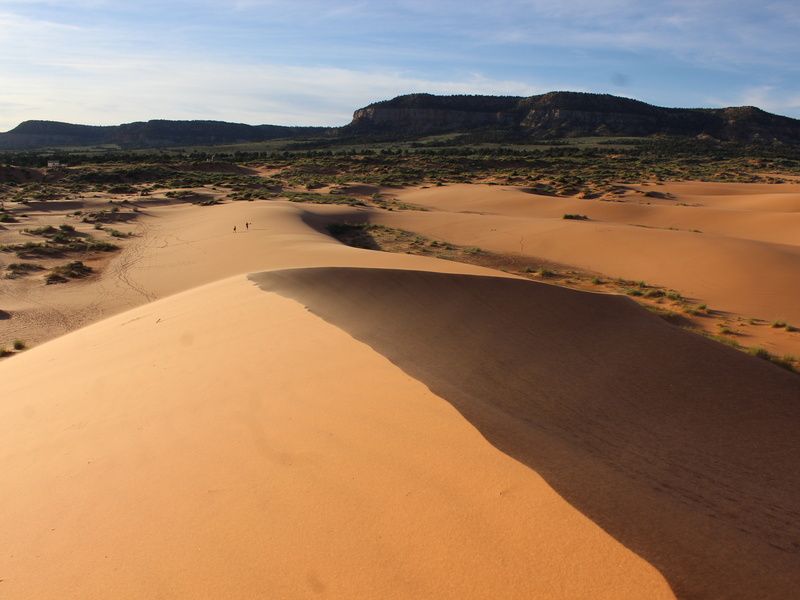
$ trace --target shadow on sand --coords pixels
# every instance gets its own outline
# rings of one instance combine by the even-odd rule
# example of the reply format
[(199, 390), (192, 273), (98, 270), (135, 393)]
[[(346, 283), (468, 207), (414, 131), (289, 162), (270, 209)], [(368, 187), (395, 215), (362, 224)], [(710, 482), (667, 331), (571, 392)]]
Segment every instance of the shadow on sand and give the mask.
[(671, 326), (622, 297), (590, 294), (514, 279), (377, 269), (317, 268), (260, 273), (250, 278), (262, 288), (297, 300), (319, 316), (363, 341), (449, 402), (496, 447), (541, 474), (558, 493), (615, 538), (659, 569), (680, 598), (790, 598), (800, 589), (800, 478), (797, 467), (800, 451), (800, 377), (725, 346)]

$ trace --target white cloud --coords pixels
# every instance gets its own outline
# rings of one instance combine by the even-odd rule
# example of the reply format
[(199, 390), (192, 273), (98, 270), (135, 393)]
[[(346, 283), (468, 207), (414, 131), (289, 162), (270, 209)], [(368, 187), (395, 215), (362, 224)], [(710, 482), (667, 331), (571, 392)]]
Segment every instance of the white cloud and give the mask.
[(800, 112), (800, 89), (784, 90), (772, 85), (760, 85), (742, 88), (738, 93), (728, 96), (712, 96), (707, 99), (707, 103), (722, 106), (755, 106), (767, 111), (782, 114), (786, 114)]
[(193, 119), (204, 118), (254, 123), (313, 125), (340, 125), (348, 122), (353, 110), (370, 102), (412, 92), (453, 93), (474, 93), (528, 95), (546, 90), (521, 82), (490, 79), (476, 74), (449, 80), (431, 80), (400, 72), (366, 71), (321, 67), (317, 68), (264, 64), (234, 65), (199, 62), (139, 63), (120, 71), (115, 60), (87, 64), (56, 59), (50, 64), (64, 67), (64, 72), (42, 77), (34, 74), (18, 76), (14, 89), (3, 94), (3, 100), (16, 106), (14, 119), (0, 122), (0, 129), (7, 129), (26, 119), (47, 119), (96, 124), (109, 124), (154, 118)]
[[(793, 81), (799, 69), (796, 33), (800, 12), (795, 2), (773, 0), (733, 3), (723, 0), (500, 0), (490, 3), (470, 3), (457, 0), (189, 0), (122, 2), (117, 0), (0, 0), (0, 131), (25, 119), (42, 118), (105, 124), (153, 118), (213, 118), (254, 123), (341, 124), (348, 120), (352, 110), (369, 102), (407, 92), (529, 94), (558, 89), (583, 89), (588, 83), (578, 79), (560, 81), (522, 70), (555, 59), (599, 65), (609, 73), (632, 73), (618, 55), (639, 56), (639, 67), (650, 59), (641, 56), (669, 57), (676, 72), (681, 63), (752, 78), (751, 84), (740, 91), (720, 90), (721, 104), (756, 104), (777, 112), (800, 111), (799, 96), (780, 81)], [(681, 95), (682, 88), (666, 79), (662, 85)], [(693, 89), (689, 103), (699, 100), (705, 92)], [(657, 102), (657, 92), (647, 89), (637, 90)], [(515, 76), (485, 75), (496, 69)], [(781, 71), (768, 77), (764, 70)]]
[[(412, 92), (512, 94), (526, 95), (546, 90), (521, 81), (490, 78), (477, 73), (460, 73), (444, 78), (425, 77), (400, 68), (338, 68), (327, 66), (295, 66), (266, 61), (217, 58), (211, 53), (156, 43), (129, 35), (122, 41), (118, 31), (89, 23), (79, 26), (63, 24), (7, 12), (0, 12), (0, 108), (0, 131), (10, 129), (23, 120), (44, 119), (96, 124), (110, 124), (155, 118), (191, 119), (206, 118), (261, 124), (338, 125), (348, 122), (353, 110), (370, 102)], [(9, 1), (0, 0), (0, 7)]]

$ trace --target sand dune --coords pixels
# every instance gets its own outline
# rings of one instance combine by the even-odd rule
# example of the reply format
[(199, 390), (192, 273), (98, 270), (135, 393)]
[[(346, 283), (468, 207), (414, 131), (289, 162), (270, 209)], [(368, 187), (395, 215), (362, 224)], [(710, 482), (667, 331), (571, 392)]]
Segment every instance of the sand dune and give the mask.
[[(430, 207), (431, 211), (379, 211), (275, 202), (241, 202), (209, 207), (147, 205), (137, 226), (139, 236), (103, 270), (99, 280), (68, 286), (23, 286), (0, 279), (3, 310), (14, 312), (14, 318), (3, 323), (1, 332), (7, 341), (19, 337), (36, 344), (145, 302), (237, 274), (261, 269), (348, 264), (341, 259), (353, 253), (302, 223), (303, 215), (337, 216), (342, 220), (371, 220), (462, 245), (534, 257), (605, 274), (667, 286), (723, 312), (800, 323), (800, 281), (794, 274), (800, 271), (800, 185), (703, 184), (672, 184), (661, 186), (628, 186), (648, 191), (655, 189), (674, 195), (671, 201), (636, 196), (621, 203), (539, 196), (503, 186), (461, 185), (403, 191), (401, 200)], [(590, 215), (592, 222), (571, 222), (560, 219), (567, 212)], [(232, 227), (247, 220), (254, 223), (254, 231), (233, 235)], [(377, 265), (391, 258), (365, 259), (364, 265)], [(680, 202), (704, 206), (678, 206)], [(28, 241), (22, 237), (9, 242)]]
[(0, 460), (5, 488), (0, 501), (0, 529), (3, 533), (0, 573), (2, 598), (300, 598), (317, 596), (339, 598), (668, 598), (673, 596), (663, 576), (561, 498), (539, 475), (496, 449), (452, 407), (378, 354), (289, 300), (263, 292), (241, 276), (151, 303), (52, 341), (0, 365)]
[(262, 288), (292, 297), (377, 350), (451, 403), (493, 444), (538, 472), (567, 500), (660, 570), (681, 598), (789, 598), (800, 584), (800, 521), (800, 478), (793, 466), (800, 451), (800, 379), (773, 366), (670, 326), (623, 298), (587, 294), (519, 280), (418, 272), (357, 269), (305, 269), (252, 275)]
[[(727, 198), (706, 187), (687, 189), (703, 207), (591, 202), (593, 222), (564, 222), (559, 215), (582, 201), (545, 198), (492, 186), (469, 188), (466, 197), (457, 186), (424, 190), (434, 210), (392, 212), (274, 202), (148, 207), (137, 236), (95, 279), (58, 289), (30, 286), (14, 297), (4, 295), (3, 333), (19, 326), (47, 337), (72, 332), (0, 363), (0, 465), (5, 477), (0, 502), (0, 595), (4, 598), (358, 598), (787, 598), (800, 586), (800, 482), (795, 468), (800, 420), (800, 379), (777, 367), (671, 326), (621, 297), (589, 294), (533, 283), (470, 265), (345, 247), (309, 225), (327, 220), (376, 219), (457, 243), (538, 256), (678, 288), (726, 309), (799, 321), (796, 276), (800, 246), (769, 211), (791, 214), (796, 198), (776, 192), (762, 222), (720, 216)], [(717, 234), (664, 229), (685, 210), (719, 224)], [(759, 239), (759, 227), (773, 227), (787, 238), (781, 243)], [(249, 232), (232, 234), (232, 225), (253, 222)], [(752, 212), (743, 193), (735, 212)]]
[[(397, 212), (376, 214), (374, 221), (410, 230), (461, 245), (477, 246), (497, 252), (522, 254), (587, 269), (612, 276), (645, 281), (677, 289), (686, 296), (697, 298), (720, 310), (769, 319), (800, 321), (800, 280), (793, 275), (800, 272), (800, 186), (790, 184), (781, 195), (774, 192), (777, 186), (762, 186), (746, 195), (740, 186), (732, 188), (732, 200), (719, 194), (719, 184), (706, 188), (706, 184), (683, 185), (671, 184), (656, 188), (674, 194), (675, 200), (641, 199), (612, 202), (538, 196), (515, 189), (496, 186), (451, 186), (408, 191), (398, 196), (404, 201), (428, 207), (437, 212)], [(781, 211), (755, 208), (761, 188), (769, 189), (786, 204)], [(587, 222), (563, 221), (564, 213), (587, 214), (592, 220)], [(677, 206), (678, 201), (706, 201), (714, 199), (713, 206)], [(749, 210), (736, 205), (744, 197)]]
[[(18, 282), (0, 279), (1, 308), (14, 314), (0, 325), (0, 344), (19, 337), (31, 344), (48, 340), (129, 308), (227, 277), (260, 269), (347, 264), (361, 264), (365, 266), (398, 265), (397, 259), (345, 247), (326, 235), (310, 228), (303, 222), (304, 208), (288, 202), (252, 203), (239, 202), (208, 207), (185, 205), (146, 208), (138, 225), (138, 237), (131, 239), (124, 250), (104, 267), (100, 276), (89, 281), (62, 286), (22, 285)], [(409, 257), (403, 262), (422, 268), (431, 263), (430, 259)], [(335, 206), (314, 208), (319, 214), (336, 213)], [(469, 269), (473, 272), (487, 272), (475, 267), (444, 267), (452, 269)], [(245, 220), (254, 223), (250, 231), (241, 232)], [(232, 227), (239, 224), (239, 233), (233, 234)], [(3, 254), (0, 258), (12, 261), (12, 257)]]

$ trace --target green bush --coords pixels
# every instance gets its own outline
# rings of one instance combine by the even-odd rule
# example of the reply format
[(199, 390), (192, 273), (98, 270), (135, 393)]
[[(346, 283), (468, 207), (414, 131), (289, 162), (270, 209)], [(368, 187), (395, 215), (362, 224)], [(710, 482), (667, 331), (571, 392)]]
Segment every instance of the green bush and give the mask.
[(72, 262), (53, 268), (52, 273), (72, 279), (84, 278), (92, 273), (93, 269), (85, 264), (81, 261), (72, 261)]
[(8, 274), (7, 277), (12, 279), (24, 276), (36, 271), (41, 271), (43, 267), (35, 263), (10, 263), (7, 267)]
[(23, 229), (23, 232), (32, 235), (42, 236), (46, 237), (54, 235), (59, 231), (51, 225), (41, 226), (43, 227)]

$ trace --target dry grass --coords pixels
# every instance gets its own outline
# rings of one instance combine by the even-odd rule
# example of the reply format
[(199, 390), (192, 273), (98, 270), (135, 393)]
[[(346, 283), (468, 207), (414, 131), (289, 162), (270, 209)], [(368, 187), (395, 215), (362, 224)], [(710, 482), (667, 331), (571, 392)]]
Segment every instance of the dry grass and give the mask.
[[(603, 277), (597, 274), (546, 261), (508, 254), (496, 253), (473, 247), (464, 247), (441, 241), (433, 240), (412, 232), (380, 225), (360, 223), (337, 223), (328, 227), (331, 235), (345, 244), (356, 247), (389, 252), (413, 254), (466, 263), (503, 271), (527, 278), (574, 289), (624, 294), (670, 323), (765, 359), (791, 371), (800, 371), (800, 358), (788, 355), (781, 358), (761, 348), (748, 348), (732, 338), (736, 334), (724, 321), (725, 316), (709, 308), (706, 304), (693, 302), (677, 291), (639, 281)], [(720, 329), (718, 335), (708, 331), (703, 321), (714, 321)], [(778, 326), (792, 332), (797, 330), (781, 322)]]

